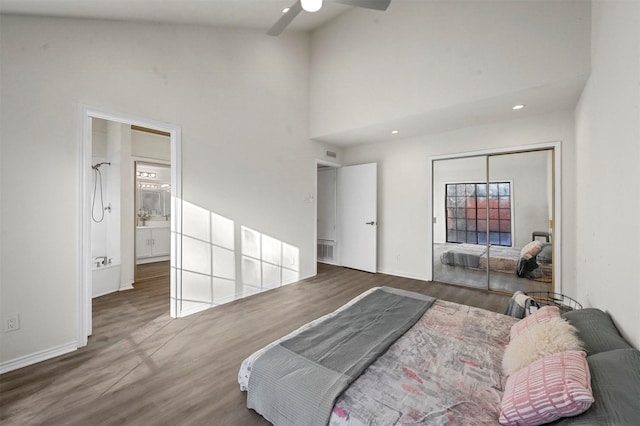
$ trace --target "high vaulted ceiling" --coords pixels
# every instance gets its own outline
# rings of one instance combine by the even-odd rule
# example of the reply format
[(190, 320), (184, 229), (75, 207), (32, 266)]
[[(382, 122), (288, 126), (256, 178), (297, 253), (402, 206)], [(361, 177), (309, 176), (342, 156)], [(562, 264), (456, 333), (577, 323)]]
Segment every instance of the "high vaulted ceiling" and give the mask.
[[(550, 3), (517, 0), (490, 2), (471, 0), (392, 0), (389, 9), (384, 13), (345, 6), (325, 0), (322, 9), (315, 13), (302, 12), (285, 31), (315, 31), (311, 41), (312, 65), (310, 138), (340, 146), (349, 146), (434, 133), (535, 115), (574, 109), (589, 74), (589, 1), (560, 0)], [(266, 31), (281, 17), (282, 9), (293, 4), (296, 0), (0, 0), (0, 13), (13, 14), (205, 25), (226, 28)], [(527, 104), (526, 109), (515, 112), (510, 108), (517, 103)], [(399, 136), (391, 136), (391, 130), (399, 130)], [(461, 91), (460, 97), (450, 95)]]
[[(280, 17), (284, 8), (292, 5), (295, 0), (0, 0), (0, 13), (11, 14), (105, 19), (211, 25), (221, 27), (254, 29), (267, 31)], [(321, 10), (314, 13), (302, 12), (286, 30), (310, 31), (350, 9), (350, 7), (326, 1)]]

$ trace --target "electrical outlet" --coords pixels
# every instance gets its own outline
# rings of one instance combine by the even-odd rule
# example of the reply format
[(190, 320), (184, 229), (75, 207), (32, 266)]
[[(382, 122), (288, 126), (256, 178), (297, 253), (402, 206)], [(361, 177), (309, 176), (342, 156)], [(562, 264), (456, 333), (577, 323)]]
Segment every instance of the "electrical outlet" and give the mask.
[(7, 317), (5, 321), (5, 326), (4, 328), (6, 332), (19, 330), (20, 326), (19, 315), (13, 315), (13, 316)]

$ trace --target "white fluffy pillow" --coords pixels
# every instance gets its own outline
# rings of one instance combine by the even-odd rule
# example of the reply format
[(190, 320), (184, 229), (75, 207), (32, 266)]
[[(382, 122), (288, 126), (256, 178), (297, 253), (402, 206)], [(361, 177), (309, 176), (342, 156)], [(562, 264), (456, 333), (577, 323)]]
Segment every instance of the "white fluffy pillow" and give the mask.
[(583, 344), (577, 336), (577, 329), (561, 317), (551, 318), (548, 322), (535, 324), (521, 331), (507, 346), (503, 358), (502, 366), (505, 375), (510, 375), (522, 368), (526, 367), (535, 361), (542, 358), (559, 352), (570, 351), (578, 351), (583, 349)]
[[(514, 339), (524, 330), (539, 323), (545, 323), (549, 321), (553, 318), (560, 318), (560, 312), (557, 306), (548, 305), (540, 308), (532, 314), (527, 316), (513, 325), (510, 330), (510, 340)], [(524, 295), (525, 299), (529, 296)]]

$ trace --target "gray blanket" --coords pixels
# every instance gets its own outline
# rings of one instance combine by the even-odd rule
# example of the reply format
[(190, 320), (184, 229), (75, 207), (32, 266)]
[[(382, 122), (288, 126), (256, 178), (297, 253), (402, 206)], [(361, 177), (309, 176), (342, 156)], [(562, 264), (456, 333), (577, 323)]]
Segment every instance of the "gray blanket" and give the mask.
[(269, 349), (253, 363), (248, 386), (247, 406), (255, 410), (275, 425), (327, 425), (335, 400), (367, 367), (381, 355), (422, 316), (435, 300), (428, 296), (383, 286), (335, 316)]
[(517, 318), (521, 319), (529, 315), (530, 310), (532, 306), (538, 307), (538, 305), (533, 298), (530, 297), (521, 291), (516, 291), (511, 298), (506, 306), (504, 314)]

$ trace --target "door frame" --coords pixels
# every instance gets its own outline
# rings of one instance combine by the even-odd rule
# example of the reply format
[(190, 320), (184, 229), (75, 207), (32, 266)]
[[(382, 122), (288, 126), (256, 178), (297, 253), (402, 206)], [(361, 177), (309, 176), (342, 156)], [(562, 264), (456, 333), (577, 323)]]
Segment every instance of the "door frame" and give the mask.
[(426, 281), (433, 281), (433, 247), (434, 225), (433, 220), (434, 216), (433, 193), (434, 171), (433, 162), (440, 160), (446, 160), (482, 156), (486, 156), (545, 150), (551, 149), (553, 153), (552, 159), (553, 163), (553, 186), (552, 190), (553, 210), (553, 229), (554, 247), (553, 254), (554, 258), (553, 265), (553, 292), (562, 293), (561, 267), (555, 267), (562, 265), (562, 202), (562, 179), (561, 168), (562, 164), (561, 141), (547, 142), (509, 147), (430, 156), (428, 158), (427, 183), (431, 195), (427, 198), (427, 209), (431, 218), (431, 226), (427, 227), (427, 238), (428, 244), (427, 249), (428, 263), (430, 267), (427, 271)]
[[(77, 347), (87, 346), (88, 336), (92, 334), (92, 278), (91, 255), (91, 213), (90, 208), (92, 181), (91, 167), (92, 163), (92, 118), (95, 118), (159, 130), (170, 134), (171, 156), (171, 254), (171, 262), (170, 285), (171, 289), (170, 310), (171, 317), (177, 317), (178, 309), (178, 282), (181, 263), (181, 254), (179, 242), (179, 237), (182, 233), (182, 201), (181, 156), (181, 130), (179, 126), (133, 115), (113, 112), (87, 105), (81, 104), (78, 111), (79, 128), (78, 143), (79, 159), (78, 165), (79, 187), (79, 239), (77, 265), (79, 276), (79, 283), (77, 289)], [(135, 250), (132, 250), (132, 260), (135, 264)]]

